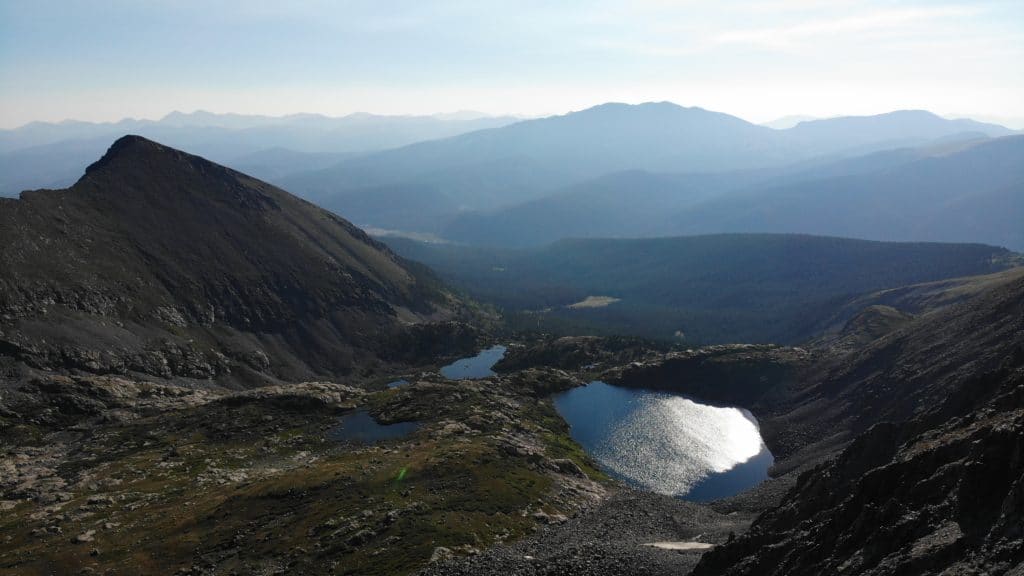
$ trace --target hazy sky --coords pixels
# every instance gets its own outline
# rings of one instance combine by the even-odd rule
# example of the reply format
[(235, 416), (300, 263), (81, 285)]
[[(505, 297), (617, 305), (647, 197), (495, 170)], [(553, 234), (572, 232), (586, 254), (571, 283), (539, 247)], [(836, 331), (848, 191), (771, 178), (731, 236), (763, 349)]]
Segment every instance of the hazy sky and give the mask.
[(94, 0), (90, 1), (0, 0), (0, 127), (12, 127), (32, 120), (157, 118), (172, 110), (281, 114), (306, 111), (337, 115), (358, 111), (382, 113), (429, 113), (464, 109), (531, 115), (559, 113), (609, 101), (633, 102), (663, 100), (727, 112), (758, 122), (789, 114), (827, 115), (875, 113), (903, 108), (924, 108), (943, 114), (1024, 118), (1024, 1), (727, 1), (709, 2), (650, 0), (573, 2), (483, 1), (205, 0)]

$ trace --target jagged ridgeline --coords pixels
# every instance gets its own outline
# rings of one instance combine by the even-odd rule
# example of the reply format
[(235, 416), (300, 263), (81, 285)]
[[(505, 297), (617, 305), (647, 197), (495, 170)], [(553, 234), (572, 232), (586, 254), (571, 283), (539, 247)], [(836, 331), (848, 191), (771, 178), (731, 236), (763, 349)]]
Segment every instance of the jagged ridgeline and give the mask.
[(434, 345), (453, 347), (473, 341), (469, 330), (454, 320), (466, 311), (426, 270), (406, 262), (347, 221), (268, 184), (203, 159), (136, 136), (124, 136), (69, 189), (28, 191), (18, 199), (0, 199), (0, 351), (38, 368), (73, 368), (102, 373), (139, 373), (171, 377), (226, 379), (252, 385), (276, 378), (307, 379), (322, 375), (358, 375), (384, 363), (414, 363)]

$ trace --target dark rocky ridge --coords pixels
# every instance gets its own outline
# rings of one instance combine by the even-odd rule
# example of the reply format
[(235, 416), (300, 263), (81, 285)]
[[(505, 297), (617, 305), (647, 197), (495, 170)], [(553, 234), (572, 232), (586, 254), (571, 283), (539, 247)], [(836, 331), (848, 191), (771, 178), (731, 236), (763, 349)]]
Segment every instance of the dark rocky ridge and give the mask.
[[(777, 420), (803, 431), (807, 439), (844, 429), (860, 435), (837, 457), (802, 475), (781, 504), (765, 513), (745, 536), (705, 556), (694, 574), (976, 574), (1020, 573), (1024, 566), (1024, 384), (1024, 278), (1019, 277), (960, 304), (928, 314), (879, 339), (862, 350), (823, 365), (823, 378), (798, 395), (802, 407)], [(807, 410), (817, 406), (813, 419)]]
[[(461, 307), (425, 270), (405, 262), (345, 220), (270, 185), (224, 167), (136, 136), (121, 137), (70, 189), (24, 192), (19, 200), (0, 199), (0, 351), (38, 368), (72, 368), (98, 373), (140, 373), (168, 377), (227, 379), (247, 384), (263, 384), (275, 378), (295, 380), (373, 370), (374, 365), (394, 360), (416, 362), (407, 351), (420, 348), (409, 325), (455, 319)], [(457, 347), (473, 343), (472, 331), (451, 323), (417, 330)]]

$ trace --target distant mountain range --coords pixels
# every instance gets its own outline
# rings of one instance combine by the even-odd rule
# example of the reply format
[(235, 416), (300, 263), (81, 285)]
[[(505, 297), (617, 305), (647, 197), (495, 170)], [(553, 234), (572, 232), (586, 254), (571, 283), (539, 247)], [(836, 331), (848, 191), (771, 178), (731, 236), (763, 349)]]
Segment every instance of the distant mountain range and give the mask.
[[(493, 211), (546, 197), (568, 187), (620, 171), (719, 174), (732, 171), (775, 170), (794, 164), (838, 159), (894, 148), (934, 144), (936, 140), (955, 141), (1014, 134), (1004, 127), (967, 120), (947, 120), (924, 111), (901, 111), (877, 116), (840, 118), (804, 122), (785, 131), (759, 126), (729, 115), (665, 102), (637, 105), (607, 104), (571, 114), (527, 121), (344, 160), (331, 168), (281, 178), (277, 183), (332, 210), (349, 215), (362, 226), (442, 234), (449, 223), (465, 213)], [(433, 208), (418, 219), (396, 218), (393, 205), (422, 202), (412, 197), (428, 197)], [(631, 194), (628, 187), (620, 190), (623, 197)]]
[(761, 123), (761, 125), (776, 129), (788, 129), (793, 127), (802, 122), (820, 119), (814, 116), (802, 115), (787, 115), (771, 121)]
[(512, 117), (489, 117), (474, 113), (428, 116), (386, 116), (361, 113), (340, 117), (306, 114), (278, 117), (198, 112), (190, 113), (174, 112), (157, 121), (128, 119), (111, 123), (97, 123), (70, 121), (55, 123), (34, 122), (13, 130), (0, 130), (0, 195), (12, 196), (25, 189), (68, 186), (75, 181), (90, 162), (101, 155), (113, 140), (128, 133), (141, 135), (247, 171), (261, 178), (279, 177), (292, 172), (325, 168), (352, 154), (370, 152), (507, 124), (517, 120)]
[(464, 243), (500, 246), (538, 246), (561, 238), (671, 236), (728, 232), (785, 232), (835, 235), (880, 240), (981, 242), (1024, 250), (1021, 167), (1024, 163), (1019, 134), (1000, 126), (965, 119), (949, 120), (924, 111), (900, 111), (874, 116), (806, 120), (782, 130), (756, 125), (726, 114), (664, 102), (633, 105), (611, 103), (564, 115), (523, 121), (467, 113), (445, 116), (397, 117), (356, 114), (338, 119), (309, 114), (280, 117), (173, 113), (156, 122), (32, 124), (1, 134), (0, 195), (36, 188), (70, 185), (116, 135), (127, 129), (203, 156), (278, 185), (377, 233), (433, 237)]
[(71, 140), (117, 137), (126, 133), (152, 133), (179, 139), (188, 139), (203, 147), (226, 145), (228, 138), (225, 132), (235, 132), (236, 146), (260, 150), (276, 147), (311, 153), (323, 152), (338, 153), (362, 152), (400, 146), (418, 141), (445, 137), (469, 131), (512, 123), (518, 119), (510, 116), (495, 117), (473, 112), (430, 115), (382, 115), (359, 113), (338, 117), (315, 114), (297, 114), (282, 116), (223, 114), (200, 111), (189, 113), (174, 111), (158, 120), (123, 119), (117, 122), (87, 122), (70, 120), (56, 123), (33, 122), (14, 129), (0, 130), (0, 153)]
[(787, 170), (769, 170), (700, 175), (671, 175), (635, 171), (618, 173), (569, 187), (547, 197), (489, 213), (470, 213), (455, 219), (439, 234), (463, 243), (508, 246), (535, 246), (566, 237), (648, 237), (731, 232), (781, 232), (837, 235), (881, 240), (962, 242), (977, 241), (1024, 251), (1024, 157), (1024, 135), (992, 139), (979, 139), (919, 148), (902, 148), (839, 161), (797, 166)]
[(272, 186), (222, 166), (136, 136), (121, 137), (70, 189), (25, 192), (20, 199), (0, 200), (0, 352), (38, 368), (66, 368), (98, 373), (138, 373), (169, 378), (214, 379), (237, 386), (345, 375), (354, 378), (380, 364), (415, 362), (417, 352), (453, 344), (449, 339), (466, 335), (455, 324), (430, 324), (457, 317), (460, 306), (425, 269), (405, 261), (343, 219)]

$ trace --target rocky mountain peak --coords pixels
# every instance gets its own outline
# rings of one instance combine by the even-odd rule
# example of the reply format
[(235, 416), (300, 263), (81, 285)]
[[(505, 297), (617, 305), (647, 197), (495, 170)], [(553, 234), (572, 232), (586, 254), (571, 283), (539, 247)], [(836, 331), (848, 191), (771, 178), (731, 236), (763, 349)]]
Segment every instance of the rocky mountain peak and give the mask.
[(117, 139), (100, 159), (90, 165), (86, 169), (86, 175), (98, 172), (123, 162), (138, 162), (148, 159), (160, 158), (166, 161), (172, 161), (191, 156), (183, 152), (170, 148), (138, 135), (126, 135)]
[[(74, 365), (98, 373), (134, 371), (205, 378), (227, 374), (226, 369), (164, 371), (159, 362), (151, 366), (132, 359), (145, 354), (185, 349), (208, 365), (211, 358), (285, 358), (278, 370), (258, 361), (255, 368), (286, 379), (348, 373), (358, 360), (378, 359), (393, 341), (404, 341), (408, 323), (435, 316), (439, 304), (447, 301), (436, 282), (408, 265), (351, 223), (275, 187), (225, 167), (138, 136), (120, 137), (74, 186), (64, 190), (38, 190), (0, 206), (0, 306), (8, 315), (0, 327), (21, 359), (38, 366), (61, 366), (68, 357), (87, 358)], [(413, 316), (399, 321), (398, 310)], [(129, 326), (112, 329), (116, 321)], [(114, 361), (93, 361), (101, 356)]]

